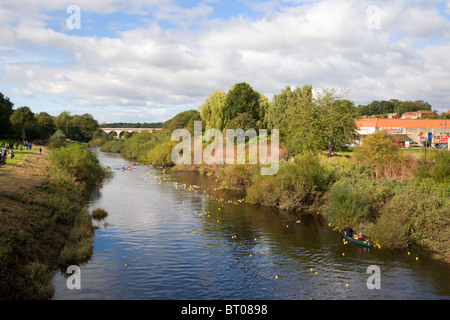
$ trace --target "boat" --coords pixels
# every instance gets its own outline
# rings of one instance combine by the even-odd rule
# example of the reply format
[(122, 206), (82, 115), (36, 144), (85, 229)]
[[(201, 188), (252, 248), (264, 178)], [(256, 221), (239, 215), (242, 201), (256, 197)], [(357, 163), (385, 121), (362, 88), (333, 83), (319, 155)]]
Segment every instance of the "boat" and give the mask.
[(351, 243), (364, 247), (370, 248), (371, 246), (371, 241), (362, 241), (348, 236), (343, 233), (342, 234), (343, 238), (350, 243)]

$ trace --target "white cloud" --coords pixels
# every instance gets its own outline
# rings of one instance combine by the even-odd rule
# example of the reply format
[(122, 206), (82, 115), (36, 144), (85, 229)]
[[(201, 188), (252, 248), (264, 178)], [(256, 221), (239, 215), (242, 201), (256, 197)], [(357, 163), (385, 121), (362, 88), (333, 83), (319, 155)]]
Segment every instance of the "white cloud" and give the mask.
[[(115, 112), (119, 110), (140, 110), (140, 114), (151, 117), (169, 116), (174, 112), (198, 107), (215, 90), (227, 90), (236, 82), (246, 81), (269, 97), (288, 85), (312, 84), (315, 88), (344, 87), (351, 90), (349, 98), (358, 103), (368, 103), (376, 99), (424, 99), (443, 111), (447, 109), (450, 65), (447, 58), (450, 54), (449, 33), (449, 22), (430, 4), (424, 7), (416, 3), (406, 5), (406, 1), (395, 1), (381, 5), (381, 29), (367, 29), (367, 7), (373, 4), (369, 1), (313, 1), (297, 6), (295, 2), (273, 1), (260, 4), (259, 10), (265, 14), (262, 18), (248, 18), (243, 15), (228, 19), (207, 19), (213, 3), (209, 1), (186, 10), (168, 1), (143, 1), (125, 3), (105, 0), (100, 1), (78, 1), (81, 8), (85, 6), (95, 12), (115, 12), (121, 10), (142, 14), (152, 12), (154, 18), (175, 23), (177, 28), (164, 28), (156, 20), (129, 30), (117, 32), (114, 37), (84, 36), (49, 28), (46, 23), (51, 10), (62, 9), (59, 1), (48, 1), (40, 7), (30, 0), (25, 16), (0, 22), (0, 40), (8, 56), (0, 59), (0, 82), (12, 83), (17, 90), (10, 93), (25, 96), (32, 92), (40, 95), (71, 96), (74, 105), (80, 108), (114, 108)], [(7, 6), (0, 4), (0, 16), (7, 16), (17, 3), (7, 1)], [(15, 59), (11, 52), (17, 52)], [(124, 112), (129, 116), (137, 114)]]

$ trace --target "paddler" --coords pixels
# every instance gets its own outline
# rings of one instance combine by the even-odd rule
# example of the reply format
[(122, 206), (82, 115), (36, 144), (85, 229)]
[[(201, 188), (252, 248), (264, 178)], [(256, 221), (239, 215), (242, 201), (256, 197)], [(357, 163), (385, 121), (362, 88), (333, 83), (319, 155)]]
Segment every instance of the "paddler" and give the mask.
[(344, 234), (345, 235), (351, 238), (353, 237), (353, 231), (354, 233), (353, 229), (350, 228), (349, 225), (345, 225), (347, 226), (342, 230)]
[(366, 235), (362, 232), (364, 231), (362, 231), (358, 233), (358, 240), (363, 241), (365, 241)]

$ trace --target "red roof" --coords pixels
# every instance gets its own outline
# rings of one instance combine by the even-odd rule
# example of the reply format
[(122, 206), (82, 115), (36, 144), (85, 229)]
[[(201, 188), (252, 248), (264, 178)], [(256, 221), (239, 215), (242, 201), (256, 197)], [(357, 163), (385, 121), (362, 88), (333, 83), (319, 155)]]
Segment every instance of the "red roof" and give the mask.
[(394, 119), (376, 118), (371, 119), (360, 119), (356, 120), (357, 127), (360, 128), (366, 127), (387, 128), (391, 127), (414, 128), (450, 128), (450, 119)]

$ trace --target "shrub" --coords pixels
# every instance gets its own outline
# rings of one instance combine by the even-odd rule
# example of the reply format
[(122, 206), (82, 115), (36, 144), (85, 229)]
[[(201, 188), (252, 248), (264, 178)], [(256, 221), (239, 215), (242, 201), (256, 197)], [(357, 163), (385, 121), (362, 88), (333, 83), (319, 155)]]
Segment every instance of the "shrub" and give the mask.
[(149, 150), (153, 148), (157, 143), (155, 135), (149, 132), (145, 131), (143, 132), (137, 132), (131, 137), (125, 140), (123, 144), (123, 148), (119, 151), (122, 155), (129, 159), (134, 159), (138, 160), (141, 159), (145, 159), (146, 156)]
[(431, 168), (430, 173), (431, 176), (435, 181), (443, 183), (449, 183), (450, 181), (450, 152), (446, 150), (443, 150), (439, 152), (435, 158), (435, 162), (433, 167)]
[(415, 166), (415, 160), (411, 157), (402, 156), (399, 152), (399, 148), (394, 144), (395, 136), (385, 131), (378, 131), (373, 134), (366, 137), (363, 141), (363, 145), (355, 149), (354, 154), (357, 160), (369, 168), (372, 175), (378, 179), (383, 177), (398, 178), (407, 178), (412, 175), (411, 171)]
[(228, 165), (222, 170), (221, 170), (219, 175), (222, 181), (223, 185), (231, 189), (242, 191), (245, 191), (250, 184), (251, 186), (251, 180), (253, 175), (258, 174), (259, 170), (259, 166), (255, 165), (247, 164), (237, 164), (235, 165)]
[(277, 191), (275, 193), (275, 185), (274, 180), (272, 176), (264, 176), (256, 174), (252, 178), (252, 183), (249, 187), (248, 185), (246, 199), (250, 203), (255, 204), (259, 204), (265, 206), (274, 206), (278, 205)]
[(92, 215), (93, 219), (100, 220), (101, 220), (105, 219), (108, 215), (107, 211), (101, 208), (97, 208), (92, 211)]
[(104, 169), (100, 164), (94, 153), (89, 152), (86, 148), (79, 144), (68, 144), (68, 145), (60, 148), (51, 150), (49, 156), (52, 167), (57, 170), (59, 168), (65, 171), (69, 174), (75, 177), (76, 180), (89, 185), (94, 185), (100, 183), (104, 177), (108, 174), (108, 170)]
[(113, 139), (115, 140), (110, 140), (106, 142), (102, 145), (100, 150), (104, 152), (120, 153), (124, 145), (124, 140), (123, 140)]
[(49, 142), (49, 147), (52, 148), (58, 148), (64, 145), (66, 140), (66, 137), (63, 131), (62, 130), (58, 130), (50, 137)]
[(408, 246), (410, 240), (409, 229), (408, 225), (404, 222), (389, 214), (384, 214), (379, 218), (375, 224), (369, 224), (365, 229), (366, 234), (370, 235), (371, 239), (376, 239), (376, 242), (382, 246), (388, 248), (394, 248), (398, 249), (405, 248)]
[(155, 147), (151, 149), (147, 152), (146, 161), (148, 163), (153, 163), (157, 165), (164, 165), (168, 166), (173, 164), (172, 160), (171, 155), (172, 150), (175, 144), (174, 143), (167, 140), (164, 142), (158, 143)]
[(334, 170), (328, 168), (321, 164), (318, 156), (309, 153), (305, 153), (296, 157), (293, 162), (282, 163), (278, 172), (276, 175), (264, 177), (257, 174), (252, 176), (250, 184), (247, 191), (248, 201), (254, 203), (276, 206), (282, 209), (290, 210), (299, 209), (304, 209), (322, 196), (334, 180), (335, 176)]
[[(438, 185), (428, 178), (419, 182), (411, 180), (398, 185), (394, 190), (395, 194), (385, 205), (382, 209), (382, 215), (377, 222), (374, 235), (382, 241), (385, 241), (384, 245), (388, 245), (392, 247), (402, 247), (410, 240), (421, 245), (437, 251), (446, 252), (445, 246), (448, 244), (448, 236), (450, 228), (450, 217), (448, 213), (450, 210), (450, 187), (447, 185)], [(391, 225), (387, 228), (390, 221)], [(391, 235), (388, 233), (396, 233)]]
[(369, 216), (371, 205), (370, 195), (368, 185), (366, 182), (353, 185), (349, 184), (349, 180), (345, 179), (335, 184), (331, 189), (327, 206), (323, 213), (326, 218), (334, 225), (343, 226), (347, 224), (354, 226), (366, 222)]

